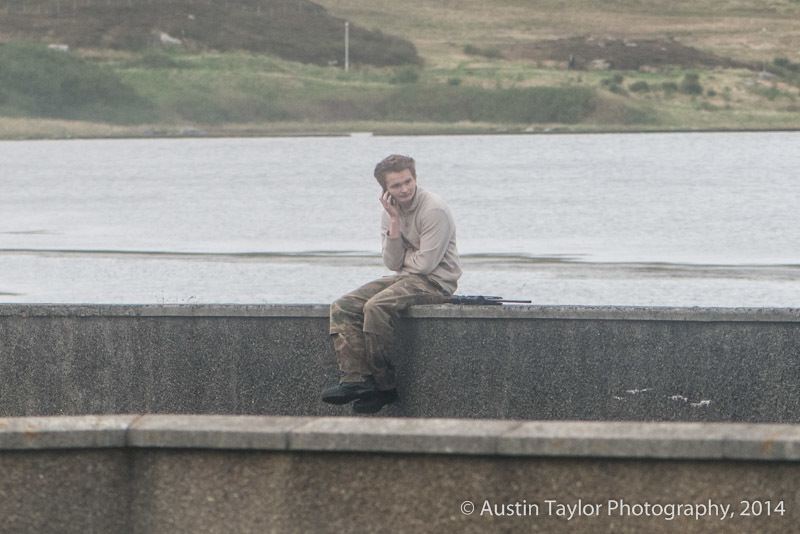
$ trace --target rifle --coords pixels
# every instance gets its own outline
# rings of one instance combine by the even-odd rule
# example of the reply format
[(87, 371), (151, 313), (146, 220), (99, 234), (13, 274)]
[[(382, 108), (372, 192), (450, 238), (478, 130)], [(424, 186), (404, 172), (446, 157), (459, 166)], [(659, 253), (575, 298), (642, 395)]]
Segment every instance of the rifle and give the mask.
[(447, 302), (452, 304), (467, 305), (500, 305), (504, 303), (531, 303), (531, 300), (507, 300), (497, 296), (469, 295), (452, 295)]

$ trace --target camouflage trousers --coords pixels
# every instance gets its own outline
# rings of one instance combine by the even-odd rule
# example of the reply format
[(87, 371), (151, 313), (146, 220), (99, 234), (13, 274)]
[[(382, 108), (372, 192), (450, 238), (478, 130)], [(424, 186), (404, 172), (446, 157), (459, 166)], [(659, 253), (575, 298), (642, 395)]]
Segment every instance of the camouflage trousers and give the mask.
[(444, 303), (447, 297), (442, 290), (425, 276), (417, 275), (400, 276), (394, 275), (375, 280), (336, 300), (330, 307), (330, 329), (338, 362), (341, 382), (362, 382), (369, 376), (373, 377), (379, 389), (387, 390), (395, 388), (395, 370), (391, 359), (395, 338), (395, 323), (400, 313), (412, 305)]

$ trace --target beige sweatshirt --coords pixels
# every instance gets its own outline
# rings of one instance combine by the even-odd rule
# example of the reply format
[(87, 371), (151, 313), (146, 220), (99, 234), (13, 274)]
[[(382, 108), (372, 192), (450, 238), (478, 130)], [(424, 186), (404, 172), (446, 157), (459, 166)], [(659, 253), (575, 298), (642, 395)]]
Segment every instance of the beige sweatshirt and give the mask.
[(382, 236), (382, 256), (386, 267), (402, 275), (415, 274), (425, 275), (437, 284), (448, 294), (454, 294), (461, 271), (456, 243), (456, 229), (450, 210), (438, 195), (428, 192), (417, 186), (415, 196), (408, 210), (401, 209), (400, 230), (401, 236), (392, 238), (387, 235), (391, 221), (390, 215), (384, 210), (381, 222)]

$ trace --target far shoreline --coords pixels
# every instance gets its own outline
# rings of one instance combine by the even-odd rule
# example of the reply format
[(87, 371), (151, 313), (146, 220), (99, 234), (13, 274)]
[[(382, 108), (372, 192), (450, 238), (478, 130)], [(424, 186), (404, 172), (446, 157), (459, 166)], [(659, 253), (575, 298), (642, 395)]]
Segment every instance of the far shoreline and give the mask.
[[(438, 123), (419, 125), (394, 123), (383, 126), (379, 123), (343, 125), (332, 125), (318, 124), (306, 129), (297, 123), (273, 128), (253, 128), (246, 125), (214, 126), (195, 125), (143, 126), (122, 126), (99, 123), (37, 119), (12, 119), (0, 118), (0, 141), (139, 139), (195, 139), (230, 138), (359, 137), (468, 136), (539, 135), (685, 134), (692, 133), (787, 133), (800, 132), (800, 126), (753, 127), (696, 127), (618, 128), (600, 125), (596, 126), (574, 125), (539, 125), (533, 126), (473, 125)], [(7, 121), (18, 122), (9, 126)]]

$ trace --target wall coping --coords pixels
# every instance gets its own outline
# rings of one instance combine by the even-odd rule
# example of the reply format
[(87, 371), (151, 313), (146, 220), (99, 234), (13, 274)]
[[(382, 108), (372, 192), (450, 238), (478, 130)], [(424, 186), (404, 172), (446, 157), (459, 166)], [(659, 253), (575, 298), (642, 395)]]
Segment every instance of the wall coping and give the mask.
[(307, 451), (506, 456), (519, 457), (567, 457), (684, 460), (800, 461), (800, 425), (774, 424), (545, 421), (385, 418), (194, 415), (133, 415), (109, 415), (0, 418), (0, 451), (111, 448), (175, 448), (279, 451)]
[[(669, 307), (585, 306), (552, 306), (507, 304), (498, 306), (426, 305), (412, 307), (406, 315), (413, 318), (490, 319), (514, 319), (648, 321), (734, 322), (783, 322), (800, 323), (800, 308), (749, 308)], [(253, 305), (231, 304), (159, 304), (130, 305), (126, 304), (0, 304), (0, 316), (29, 317), (95, 317), (99, 316), (136, 317), (291, 317), (328, 318), (329, 304), (261, 304)]]

